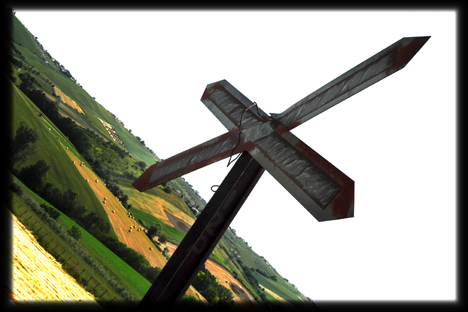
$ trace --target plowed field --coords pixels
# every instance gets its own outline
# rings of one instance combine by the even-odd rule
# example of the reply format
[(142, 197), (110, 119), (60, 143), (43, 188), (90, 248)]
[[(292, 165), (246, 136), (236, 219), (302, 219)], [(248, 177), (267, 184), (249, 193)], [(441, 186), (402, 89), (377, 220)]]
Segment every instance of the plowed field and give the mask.
[(14, 303), (22, 307), (27, 307), (32, 304), (36, 305), (56, 303), (72, 303), (81, 305), (85, 308), (100, 308), (99, 304), (95, 301), (93, 296), (79, 285), (74, 278), (64, 271), (59, 263), (46, 251), (42, 247), (37, 241), (30, 231), (25, 228), (16, 218), (15, 216), (9, 213), (12, 222), (13, 234), (13, 239), (9, 247), (8, 254), (12, 263), (12, 283), (10, 291), (10, 297)]

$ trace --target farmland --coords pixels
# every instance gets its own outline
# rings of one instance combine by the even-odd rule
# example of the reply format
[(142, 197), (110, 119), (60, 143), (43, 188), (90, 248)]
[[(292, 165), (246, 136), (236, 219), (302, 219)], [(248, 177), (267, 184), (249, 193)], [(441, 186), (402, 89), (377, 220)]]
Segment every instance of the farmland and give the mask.
[(13, 302), (20, 306), (29, 305), (25, 300), (42, 302), (40, 301), (52, 300), (61, 303), (68, 302), (72, 300), (76, 303), (94, 309), (99, 306), (95, 300), (94, 296), (81, 287), (73, 277), (63, 270), (61, 265), (40, 245), (30, 231), (29, 231), (19, 222), (15, 216), (8, 213), (13, 225), (13, 244), (9, 246), (12, 258), (16, 259), (13, 264), (12, 271), (12, 298)]
[[(13, 140), (16, 131), (23, 124), (37, 134), (38, 140), (34, 144), (34, 150), (23, 163), (16, 163), (5, 169), (19, 193), (11, 194), (16, 203), (8, 207), (16, 216), (20, 215), (26, 227), (34, 225), (34, 236), (40, 228), (42, 236), (48, 235), (46, 243), (51, 239), (54, 247), (49, 251), (61, 265), (80, 277), (75, 280), (83, 289), (91, 285), (96, 292), (95, 301), (103, 305), (113, 300), (135, 304), (145, 295), (156, 275), (151, 277), (128, 260), (104, 243), (114, 240), (146, 261), (152, 269), (163, 269), (168, 260), (156, 246), (157, 242), (146, 234), (150, 226), (157, 225), (170, 241), (161, 248), (168, 247), (171, 255), (197, 219), (182, 197), (192, 199), (203, 208), (202, 201), (194, 192), (189, 183), (179, 178), (140, 194), (132, 185), (134, 179), (159, 158), (146, 147), (108, 110), (101, 105), (70, 77), (66, 75), (57, 60), (53, 61), (30, 33), (26, 31), (18, 19), (13, 16), (12, 51), (8, 65), (11, 69), (7, 81), (11, 94), (10, 102), (12, 109), (11, 127), (13, 131), (8, 139)], [(215, 276), (220, 284), (230, 289), (236, 303), (247, 302), (255, 306), (261, 306), (266, 298), (277, 301), (275, 297), (290, 301), (298, 298), (281, 276), (250, 248), (246, 242), (228, 229), (204, 266)], [(46, 173), (37, 179), (44, 183), (34, 189), (18, 178), (22, 170), (36, 164), (42, 160), (48, 168)], [(73, 207), (83, 209), (80, 213), (52, 204), (54, 197), (46, 197), (43, 185), (48, 185), (49, 194), (54, 189), (56, 197), (65, 198), (65, 194), (76, 194)], [(186, 294), (205, 304), (210, 304), (194, 287), (189, 287)], [(105, 121), (117, 133), (123, 144), (116, 144), (100, 120)], [(27, 284), (25, 292), (17, 293), (15, 300), (26, 299), (28, 291), (34, 290), (34, 285)], [(33, 270), (45, 274), (51, 264), (44, 260), (44, 265)], [(26, 260), (13, 257), (12, 262), (18, 267), (24, 266)], [(258, 282), (270, 291), (271, 295), (263, 297)], [(73, 241), (68, 239), (73, 228), (80, 233)], [(54, 222), (46, 215), (51, 212), (60, 213)], [(278, 277), (277, 282), (263, 275)], [(51, 247), (38, 239), (45, 249)], [(58, 100), (49, 104), (42, 99)], [(41, 205), (45, 205), (49, 212), (45, 213)], [(49, 292), (52, 297), (55, 290), (43, 290)], [(257, 269), (265, 275), (256, 274)], [(234, 258), (233, 249), (238, 253)]]

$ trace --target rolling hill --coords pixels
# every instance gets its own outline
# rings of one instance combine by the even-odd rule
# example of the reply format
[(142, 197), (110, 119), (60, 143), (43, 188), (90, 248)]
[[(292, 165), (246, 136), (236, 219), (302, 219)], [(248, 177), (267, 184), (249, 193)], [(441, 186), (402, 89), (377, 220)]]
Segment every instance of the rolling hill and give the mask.
[[(62, 64), (50, 54), (12, 12), (8, 10), (11, 26), (6, 63), (6, 84), (10, 93), (12, 140), (22, 124), (36, 132), (38, 137), (34, 152), (23, 163), (15, 163), (7, 168), (12, 177), (20, 179), (25, 169), (43, 161), (50, 167), (41, 179), (50, 188), (40, 185), (30, 188), (39, 202), (46, 203), (63, 214), (57, 219), (67, 231), (77, 224), (84, 235), (80, 244), (97, 257), (98, 261), (122, 283), (140, 301), (144, 291), (131, 282), (131, 276), (138, 276), (148, 288), (155, 275), (151, 268), (163, 268), (169, 257), (196, 220), (195, 214), (187, 204), (191, 198), (202, 211), (206, 202), (194, 193), (190, 183), (180, 178), (142, 193), (134, 189), (131, 184), (149, 166), (159, 160), (156, 154), (137, 139), (123, 124), (119, 119), (84, 90)], [(228, 229), (210, 257), (210, 263), (205, 265), (219, 281), (234, 294), (236, 304), (247, 300), (255, 305), (278, 305), (283, 299), (300, 308), (311, 301), (284, 278), (262, 257), (254, 252), (232, 229)], [(55, 193), (63, 197), (68, 194), (75, 210), (71, 212), (60, 206), (60, 201), (46, 197), (55, 189)], [(207, 299), (191, 286), (186, 294), (207, 305)], [(151, 237), (146, 234), (153, 227), (159, 228), (158, 232)], [(156, 241), (165, 235), (169, 242), (160, 244)], [(163, 251), (166, 246), (171, 252)]]

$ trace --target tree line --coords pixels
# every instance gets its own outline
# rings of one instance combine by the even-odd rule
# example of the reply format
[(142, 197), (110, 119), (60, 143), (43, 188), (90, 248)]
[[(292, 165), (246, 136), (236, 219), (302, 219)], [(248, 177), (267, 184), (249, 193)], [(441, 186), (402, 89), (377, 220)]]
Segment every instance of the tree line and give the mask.
[[(101, 161), (91, 155), (90, 151), (92, 146), (88, 138), (94, 134), (88, 129), (83, 129), (75, 125), (71, 118), (66, 117), (62, 117), (58, 111), (57, 105), (48, 99), (43, 92), (34, 88), (34, 86), (37, 82), (34, 77), (26, 73), (20, 73), (19, 76), (22, 82), (19, 87), (29, 98), (60, 130), (71, 142), (79, 152), (86, 160), (90, 165), (95, 173), (103, 179), (105, 183), (109, 185), (108, 188), (121, 202), (123, 206), (127, 208), (129, 199), (122, 189), (117, 185), (115, 180), (111, 178), (111, 174), (107, 167), (104, 166)], [(113, 144), (107, 144), (110, 148), (118, 152), (119, 156), (123, 158), (126, 154), (124, 151)]]
[(229, 306), (234, 304), (233, 295), (231, 291), (217, 282), (216, 278), (206, 269), (205, 264), (203, 266), (192, 283), (192, 286), (203, 295), (206, 300), (213, 304)]
[[(17, 169), (19, 163), (24, 163), (35, 151), (35, 145), (39, 137), (36, 131), (30, 128), (23, 122), (20, 122), (20, 126), (17, 130), (14, 138), (8, 142), (8, 146), (10, 153), (7, 164), (12, 173), (24, 184), (54, 207), (72, 219), (83, 228), (89, 232), (123, 260), (148, 280), (151, 284), (160, 272), (160, 268), (155, 268), (151, 266), (147, 259), (137, 252), (114, 238), (108, 235), (111, 226), (107, 223), (94, 212), (87, 212), (86, 208), (78, 200), (78, 193), (71, 189), (62, 191), (46, 180), (47, 173), (51, 167), (43, 160), (39, 160), (34, 164)], [(43, 204), (42, 207), (51, 218), (57, 219), (61, 214), (47, 204)], [(111, 180), (110, 188), (118, 192), (119, 188)], [(75, 238), (80, 237), (75, 228), (70, 232)], [(125, 196), (128, 200), (128, 195), (118, 193), (122, 197)]]

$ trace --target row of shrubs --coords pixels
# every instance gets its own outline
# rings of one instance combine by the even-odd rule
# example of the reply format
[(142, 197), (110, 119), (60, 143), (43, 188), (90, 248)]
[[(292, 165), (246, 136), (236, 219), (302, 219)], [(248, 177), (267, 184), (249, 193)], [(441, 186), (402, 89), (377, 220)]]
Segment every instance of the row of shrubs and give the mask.
[(100, 144), (102, 148), (109, 148), (118, 154), (123, 159), (127, 153), (114, 144), (108, 144), (104, 145), (101, 138), (88, 129), (79, 127), (69, 118), (65, 118), (61, 116), (56, 105), (46, 97), (42, 91), (35, 89), (34, 85), (37, 85), (35, 78), (28, 74), (20, 73), (19, 76), (22, 82), (19, 87), (35, 104), (60, 130), (70, 141), (91, 166), (94, 172), (103, 179), (114, 196), (118, 197), (124, 207), (128, 206), (128, 197), (121, 188), (116, 185), (116, 181), (111, 178), (111, 174), (107, 167), (101, 163), (103, 162), (95, 157), (92, 152), (92, 145), (90, 139), (95, 144)]
[(39, 205), (32, 199), (28, 196), (22, 194), (20, 187), (14, 183), (10, 185), (10, 189), (16, 192), (23, 200), (41, 219), (45, 221), (54, 233), (59, 235), (76, 253), (80, 255), (85, 262), (92, 267), (97, 274), (108, 283), (108, 285), (128, 303), (137, 304), (138, 302), (136, 298), (129, 294), (127, 290), (118, 283), (86, 249), (74, 238), (64, 228), (54, 217), (54, 213), (51, 213), (51, 209), (44, 209), (44, 205)]

